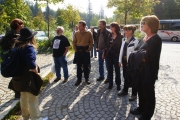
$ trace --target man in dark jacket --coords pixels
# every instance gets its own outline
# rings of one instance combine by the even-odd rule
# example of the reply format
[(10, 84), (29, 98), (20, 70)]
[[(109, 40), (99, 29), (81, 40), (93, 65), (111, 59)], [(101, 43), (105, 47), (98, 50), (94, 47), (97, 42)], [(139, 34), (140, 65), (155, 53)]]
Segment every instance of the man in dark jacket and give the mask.
[[(100, 75), (98, 79), (97, 77), (97, 81), (105, 80), (104, 79), (104, 59), (102, 59), (102, 55), (106, 48), (107, 48), (108, 42), (108, 36), (110, 32), (106, 29), (106, 22), (103, 18), (102, 20), (99, 20), (99, 30), (97, 32), (97, 47), (98, 53), (99, 69), (99, 73)], [(107, 60), (105, 57), (106, 68), (108, 71), (108, 67)], [(105, 83), (108, 83), (108, 74), (107, 76), (107, 80), (106, 78)]]

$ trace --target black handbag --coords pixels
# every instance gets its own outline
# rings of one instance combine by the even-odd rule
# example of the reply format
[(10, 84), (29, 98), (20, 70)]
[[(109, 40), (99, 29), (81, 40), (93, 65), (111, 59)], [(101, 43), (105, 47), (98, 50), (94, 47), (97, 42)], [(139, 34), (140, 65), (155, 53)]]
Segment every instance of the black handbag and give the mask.
[(13, 89), (16, 91), (21, 92), (29, 92), (36, 96), (39, 94), (41, 86), (42, 86), (43, 82), (43, 81), (40, 75), (34, 72), (30, 71), (29, 70), (26, 74), (20, 77), (16, 77), (12, 78)]

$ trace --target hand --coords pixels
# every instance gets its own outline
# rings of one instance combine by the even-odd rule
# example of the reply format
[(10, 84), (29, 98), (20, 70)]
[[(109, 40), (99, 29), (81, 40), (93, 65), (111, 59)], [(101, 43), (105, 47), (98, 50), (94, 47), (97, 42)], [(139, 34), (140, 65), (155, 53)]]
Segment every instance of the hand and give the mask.
[(102, 59), (104, 59), (104, 52), (102, 55)]
[(119, 67), (122, 67), (122, 65), (119, 61)]
[(36, 73), (38, 73), (37, 69), (36, 68), (34, 69), (29, 70)]

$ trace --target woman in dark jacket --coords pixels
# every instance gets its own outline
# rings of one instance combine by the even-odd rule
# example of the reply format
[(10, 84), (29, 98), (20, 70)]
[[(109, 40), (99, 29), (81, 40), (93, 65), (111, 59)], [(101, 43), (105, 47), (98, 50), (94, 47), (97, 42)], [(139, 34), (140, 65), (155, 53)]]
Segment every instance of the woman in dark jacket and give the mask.
[(94, 42), (93, 47), (91, 51), (91, 59), (93, 56), (93, 50), (94, 52), (94, 57), (97, 58), (96, 50), (97, 46), (96, 48), (97, 44), (95, 43), (97, 43), (96, 38), (97, 38), (97, 34), (94, 30), (94, 27), (91, 27), (91, 31), (93, 36)]
[[(22, 27), (23, 29), (24, 24), (23, 26), (23, 21), (20, 19), (16, 18), (12, 20), (10, 24), (10, 26), (11, 30), (7, 32), (0, 42), (0, 45), (2, 49), (2, 51), (6, 51), (13, 47), (14, 45), (15, 40), (16, 40), (19, 35), (19, 32)], [(20, 97), (20, 93), (16, 91), (14, 91), (15, 93), (15, 99), (19, 99)], [(11, 84), (10, 86), (9, 84), (9, 88), (12, 88)]]
[(103, 59), (105, 54), (107, 56), (108, 66), (109, 83), (109, 85), (108, 89), (112, 89), (113, 85), (113, 65), (115, 69), (115, 75), (116, 73), (115, 80), (117, 87), (118, 92), (121, 88), (120, 86), (121, 84), (120, 69), (118, 61), (119, 61), (119, 57), (120, 49), (122, 42), (122, 38), (123, 38), (120, 33), (120, 28), (118, 23), (114, 22), (113, 21), (110, 25), (111, 33), (109, 35), (108, 40), (109, 44), (108, 44), (106, 52), (103, 55)]
[(130, 111), (130, 113), (136, 115), (140, 114), (142, 116), (138, 119), (141, 120), (150, 120), (154, 113), (155, 105), (155, 92), (154, 88), (155, 86), (155, 82), (158, 78), (159, 63), (161, 50), (162, 42), (162, 41), (158, 34), (157, 33), (159, 26), (159, 19), (154, 15), (149, 15), (151, 16), (146, 16), (142, 18), (141, 23), (142, 26), (141, 27), (142, 31), (146, 33), (146, 35), (143, 39), (143, 42), (145, 42), (141, 45), (140, 50), (146, 50), (146, 55), (144, 60), (143, 58), (140, 68), (142, 71), (140, 74), (137, 88), (138, 88), (139, 103), (139, 107), (135, 108), (135, 109)]
[[(18, 47), (20, 54), (20, 61), (23, 67), (18, 69), (22, 69), (26, 68), (27, 69), (22, 76), (12, 78), (15, 80), (24, 78), (23, 76), (26, 76), (26, 72), (31, 71), (36, 73), (38, 72), (36, 68), (36, 53), (35, 48), (37, 48), (36, 43), (34, 37), (35, 33), (36, 34), (38, 33), (36, 32), (33, 33), (30, 29), (26, 28), (22, 28), (20, 31), (20, 36), (16, 42), (16, 47)], [(22, 114), (23, 120), (26, 120), (30, 118), (33, 120), (42, 120), (41, 115), (38, 104), (38, 96), (36, 96), (29, 92), (23, 91), (21, 91), (20, 103), (21, 107)], [(27, 83), (27, 84), (23, 86), (26, 86), (30, 83)]]

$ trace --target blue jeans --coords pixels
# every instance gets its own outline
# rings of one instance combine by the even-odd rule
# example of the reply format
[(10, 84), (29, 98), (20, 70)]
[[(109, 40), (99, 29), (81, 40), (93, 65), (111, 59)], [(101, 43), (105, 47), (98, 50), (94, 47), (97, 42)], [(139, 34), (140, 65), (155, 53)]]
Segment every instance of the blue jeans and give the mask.
[[(108, 72), (108, 62), (107, 58), (103, 59), (102, 58), (103, 51), (102, 50), (98, 50), (98, 57), (99, 67), (99, 71), (100, 77), (104, 77), (104, 61), (105, 59), (106, 69)], [(109, 76), (107, 71), (107, 79), (109, 79)]]
[(53, 60), (54, 58), (55, 68), (57, 78), (61, 78), (61, 66), (63, 68), (64, 76), (65, 79), (68, 79), (69, 75), (68, 74), (68, 70), (66, 56), (63, 56), (59, 57), (54, 57)]
[(94, 52), (94, 57), (96, 57), (97, 56), (96, 51), (97, 53), (96, 48), (96, 43), (95, 41), (92, 49), (91, 52), (91, 57), (93, 57), (93, 50)]
[(107, 57), (108, 61), (108, 68), (109, 82), (109, 86), (113, 86), (113, 65), (115, 69), (115, 82), (117, 86), (120, 86), (121, 84), (121, 77), (120, 68), (118, 64), (119, 64), (118, 59), (119, 61), (119, 56), (113, 56), (111, 57)]

